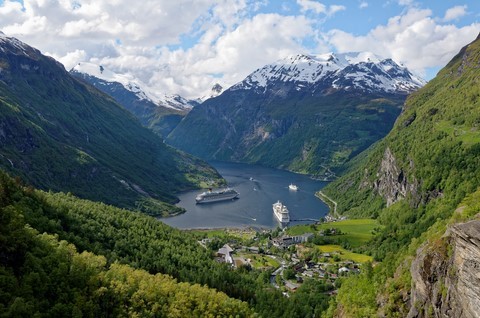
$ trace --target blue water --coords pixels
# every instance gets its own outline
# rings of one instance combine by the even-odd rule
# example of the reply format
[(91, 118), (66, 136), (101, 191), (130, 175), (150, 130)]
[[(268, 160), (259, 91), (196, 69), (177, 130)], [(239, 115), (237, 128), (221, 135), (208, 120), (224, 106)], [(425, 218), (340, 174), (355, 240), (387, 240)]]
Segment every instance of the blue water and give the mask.
[[(328, 183), (312, 179), (308, 176), (293, 173), (281, 170), (263, 167), (255, 165), (217, 162), (212, 162), (212, 164), (227, 181), (229, 186), (240, 192), (239, 199), (206, 204), (195, 204), (195, 197), (203, 190), (189, 191), (179, 195), (180, 201), (177, 205), (186, 209), (186, 213), (170, 218), (160, 219), (165, 223), (177, 228), (206, 228), (239, 227), (249, 226), (259, 228), (274, 228), (280, 225), (273, 215), (272, 204), (279, 200), (288, 207), (291, 219), (300, 221), (291, 221), (290, 225), (315, 222), (304, 219), (318, 219), (328, 214), (328, 207), (313, 194)], [(291, 191), (288, 187), (291, 182), (298, 186), (298, 191)]]

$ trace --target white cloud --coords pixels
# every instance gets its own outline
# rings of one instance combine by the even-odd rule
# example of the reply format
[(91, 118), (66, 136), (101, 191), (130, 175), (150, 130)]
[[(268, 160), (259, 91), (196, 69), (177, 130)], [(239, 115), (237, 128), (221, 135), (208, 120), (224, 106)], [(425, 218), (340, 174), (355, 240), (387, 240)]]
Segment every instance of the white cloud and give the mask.
[(311, 0), (297, 0), (297, 4), (301, 7), (301, 11), (304, 12), (309, 11), (313, 11), (318, 14), (325, 13), (327, 12), (327, 7), (323, 4), (319, 2)]
[(426, 68), (443, 66), (458, 52), (461, 47), (474, 40), (478, 33), (480, 24), (476, 23), (462, 27), (457, 27), (453, 25), (447, 25), (437, 24), (430, 10), (409, 9), (405, 14), (390, 18), (387, 24), (378, 26), (365, 35), (361, 36), (356, 36), (338, 29), (330, 31), (328, 35), (330, 43), (340, 52), (355, 51), (372, 51), (381, 55), (394, 58), (397, 62), (401, 62), (411, 69), (421, 74), (425, 74)]
[[(185, 97), (196, 98), (207, 93), (216, 82), (229, 86), (241, 80), (254, 70), (266, 64), (292, 54), (305, 51), (301, 43), (304, 36), (314, 36), (311, 21), (302, 16), (284, 16), (277, 14), (257, 14), (251, 18), (242, 20), (233, 30), (227, 32), (225, 25), (220, 23), (214, 24), (210, 22), (209, 26), (195, 45), (187, 49), (169, 49), (166, 45), (158, 48), (119, 44), (111, 42), (103, 47), (89, 48), (85, 51), (97, 50), (98, 54), (88, 57), (90, 61), (104, 66), (117, 72), (128, 72), (150, 85), (159, 92), (177, 93)], [(76, 63), (74, 57), (82, 52), (75, 52), (59, 59), (66, 65), (67, 69), (73, 67)], [(211, 20), (220, 21), (219, 16)]]
[(465, 5), (461, 6), (457, 6), (450, 8), (447, 10), (443, 19), (445, 21), (450, 21), (455, 20), (466, 15), (467, 13), (467, 6)]
[(347, 10), (346, 9), (346, 7), (342, 5), (332, 5), (329, 7), (328, 14), (329, 16), (333, 15), (338, 12), (341, 11)]
[(367, 3), (369, 2), (363, 1), (361, 3), (360, 1), (359, 8), (362, 9), (367, 8), (369, 4)]
[[(7, 0), (0, 4), (0, 30), (46, 52), (60, 61), (69, 69), (79, 62), (88, 61), (100, 64), (116, 72), (129, 73), (145, 82), (159, 92), (178, 93), (187, 97), (196, 98), (209, 91), (215, 81), (227, 86), (238, 82), (257, 68), (291, 54), (304, 53), (323, 53), (335, 47), (338, 51), (369, 50), (382, 55), (391, 56), (418, 71), (431, 66), (443, 65), (465, 44), (475, 38), (479, 28), (479, 23), (460, 28), (453, 25), (444, 25), (443, 21), (461, 18), (468, 8), (461, 6), (448, 9), (444, 17), (434, 18), (430, 10), (418, 10), (412, 0), (390, 0), (408, 6), (402, 14), (391, 18), (386, 25), (380, 25), (364, 35), (358, 36), (339, 30), (321, 30), (326, 19), (333, 23), (335, 14), (346, 9), (343, 5), (327, 4), (311, 0), (291, 0), (280, 5), (282, 14), (266, 13), (269, 9), (268, 1), (240, 0), (144, 0), (141, 6), (134, 6), (130, 0), (24, 0), (22, 4), (16, 1)], [(360, 8), (369, 6), (367, 0), (357, 0)], [(309, 51), (303, 45), (308, 42)]]
[[(160, 45), (178, 42), (181, 34), (189, 32), (194, 22), (207, 12), (215, 4), (215, 0), (198, 0), (194, 1), (182, 0), (173, 1), (167, 0), (144, 0), (141, 5), (132, 5), (131, 1), (123, 0), (112, 1), (86, 0), (72, 2), (65, 0), (24, 0), (24, 11), (21, 6), (15, 5), (8, 1), (1, 7), (0, 14), (1, 27), (11, 35), (34, 40), (36, 36), (41, 30), (45, 34), (57, 36), (66, 41), (73, 39), (92, 39), (119, 38), (123, 43), (149, 45)], [(16, 16), (14, 23), (10, 22), (12, 14)], [(37, 26), (37, 30), (27, 27), (33, 24)]]
[(65, 66), (67, 70), (69, 70), (75, 66), (78, 63), (85, 60), (87, 58), (87, 54), (88, 53), (83, 50), (77, 50), (68, 53), (64, 56), (58, 56), (54, 53), (51, 53), (47, 52), (44, 54), (51, 56), (60, 62)]
[(322, 3), (312, 0), (297, 0), (297, 3), (300, 7), (301, 12), (305, 12), (312, 11), (317, 14), (324, 14), (328, 16), (331, 16), (335, 14), (335, 13), (346, 9), (346, 7), (342, 5), (331, 5), (328, 7)]
[(159, 82), (170, 90), (175, 90), (186, 96), (193, 96), (194, 92), (199, 89), (203, 92), (208, 91), (215, 82), (219, 80), (216, 74), (223, 74), (220, 80), (223, 84), (231, 85), (241, 80), (255, 69), (271, 62), (303, 50), (300, 41), (301, 37), (314, 34), (309, 22), (305, 17), (285, 16), (274, 14), (259, 14), (250, 19), (244, 21), (234, 30), (219, 37), (212, 45), (208, 45), (209, 40), (204, 40), (209, 34), (205, 34), (199, 44), (186, 51), (181, 50), (173, 51), (163, 50), (161, 60), (168, 61), (164, 67), (163, 71), (156, 74), (152, 77), (151, 82)]
[(412, 6), (414, 4), (414, 0), (398, 0), (398, 4), (402, 6)]

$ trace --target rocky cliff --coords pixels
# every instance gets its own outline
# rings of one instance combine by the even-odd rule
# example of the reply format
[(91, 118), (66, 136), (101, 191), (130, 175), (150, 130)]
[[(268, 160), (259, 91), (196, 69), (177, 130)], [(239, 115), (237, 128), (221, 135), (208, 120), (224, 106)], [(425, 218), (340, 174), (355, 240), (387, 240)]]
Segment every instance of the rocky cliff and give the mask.
[(412, 285), (409, 318), (420, 317), (459, 317), (470, 318), (479, 317), (480, 313), (480, 219), (452, 226), (441, 240), (421, 247), (417, 252), (417, 256), (411, 265)]
[[(413, 197), (417, 197), (418, 181), (413, 177), (409, 181), (403, 168), (399, 166), (395, 157), (388, 146), (385, 150), (376, 179), (373, 183), (373, 189), (385, 199), (387, 207), (404, 198), (410, 193)], [(413, 162), (411, 161), (409, 166), (413, 167)]]

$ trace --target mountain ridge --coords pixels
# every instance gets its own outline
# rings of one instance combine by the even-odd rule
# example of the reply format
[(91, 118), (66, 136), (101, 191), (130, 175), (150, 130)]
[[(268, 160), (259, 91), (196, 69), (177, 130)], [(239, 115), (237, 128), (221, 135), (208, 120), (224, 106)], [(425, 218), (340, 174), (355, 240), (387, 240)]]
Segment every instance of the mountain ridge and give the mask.
[(358, 89), (367, 91), (382, 90), (386, 92), (401, 91), (408, 93), (422, 86), (426, 83), (423, 79), (417, 77), (407, 69), (390, 59), (382, 58), (370, 52), (352, 52), (343, 54), (330, 53), (315, 55), (298, 54), (290, 56), (256, 70), (239, 83), (233, 85), (231, 89), (266, 88), (270, 83), (278, 81), (297, 83), (296, 89), (300, 90), (309, 89), (320, 81), (325, 82), (322, 86), (330, 86), (335, 89)]
[(178, 95), (169, 95), (156, 92), (147, 87), (145, 83), (129, 74), (122, 74), (116, 73), (100, 65), (89, 62), (80, 62), (69, 71), (72, 73), (79, 73), (95, 77), (103, 81), (103, 85), (107, 85), (110, 83), (119, 83), (126, 89), (132, 92), (141, 100), (148, 100), (157, 105), (173, 109), (178, 111), (187, 112), (194, 107), (190, 101)]
[(91, 63), (79, 63), (68, 72), (73, 76), (95, 87), (110, 96), (132, 113), (145, 127), (149, 128), (162, 137), (166, 137), (195, 105), (198, 105), (198, 101), (187, 100), (178, 95), (157, 94), (149, 89), (146, 84), (128, 74), (117, 74), (99, 65)]

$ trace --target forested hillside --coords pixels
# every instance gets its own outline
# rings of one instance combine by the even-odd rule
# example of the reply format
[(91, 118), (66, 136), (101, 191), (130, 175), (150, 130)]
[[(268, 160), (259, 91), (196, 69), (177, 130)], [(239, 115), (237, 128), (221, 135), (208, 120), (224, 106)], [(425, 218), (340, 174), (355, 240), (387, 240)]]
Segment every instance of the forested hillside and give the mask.
[[(23, 281), (23, 274), (18, 273), (34, 245), (27, 243), (37, 240), (37, 233), (48, 233), (43, 236), (52, 241), (53, 247), (39, 253), (48, 259), (55, 258), (56, 245), (65, 246), (75, 255), (73, 244), (81, 255), (77, 259), (91, 262), (94, 267), (91, 279), (84, 278), (89, 282), (65, 280), (52, 291), (44, 291), (50, 293), (49, 304), (35, 305), (42, 300), (31, 293), (29, 301), (37, 308), (49, 308), (59, 302), (63, 304), (63, 298), (56, 298), (62, 294), (58, 288), (66, 290), (80, 288), (84, 294), (73, 294), (65, 301), (70, 304), (80, 301), (92, 303), (93, 309), (102, 298), (95, 298), (98, 289), (106, 288), (105, 293), (113, 293), (111, 305), (115, 308), (117, 296), (131, 298), (133, 311), (144, 296), (153, 307), (168, 301), (156, 293), (153, 286), (143, 286), (141, 281), (153, 279), (164, 280), (181, 295), (189, 289), (188, 285), (176, 286), (173, 280), (160, 275), (155, 278), (146, 274), (168, 274), (179, 281), (207, 286), (225, 293), (230, 297), (247, 302), (252, 310), (264, 317), (308, 317), (317, 316), (327, 307), (329, 297), (325, 295), (321, 284), (305, 284), (290, 298), (286, 298), (270, 284), (270, 271), (252, 270), (246, 267), (235, 270), (228, 265), (219, 263), (213, 259), (211, 252), (200, 245), (193, 234), (174, 229), (148, 216), (99, 203), (78, 199), (69, 194), (40, 192), (30, 187), (24, 189), (2, 173), (0, 187), (2, 191), (3, 216), (2, 226), (13, 222), (18, 230), (3, 236), (2, 264), (11, 283), (5, 287), (8, 295), (3, 305), (8, 309), (19, 296), (13, 292), (16, 281)], [(220, 316), (232, 309), (239, 309), (239, 315), (248, 315), (251, 311), (242, 304), (229, 299), (219, 302), (218, 311), (209, 307), (210, 299), (207, 295), (205, 301), (197, 301), (193, 295), (185, 306), (195, 315), (203, 316), (203, 311), (211, 310)], [(108, 277), (120, 284), (133, 284), (130, 295), (118, 294), (107, 286), (97, 283), (98, 275)], [(200, 292), (221, 299), (224, 295), (194, 286)], [(126, 264), (134, 268), (147, 271), (138, 271), (115, 264)], [(51, 267), (64, 262), (62, 255)], [(32, 273), (35, 277), (42, 266), (38, 265)], [(59, 268), (66, 271), (73, 265), (69, 264)], [(46, 278), (40, 276), (38, 282), (41, 286)], [(133, 293), (139, 287), (139, 300)], [(23, 235), (28, 235), (30, 241), (24, 242)], [(29, 280), (26, 288), (33, 288), (29, 284), (37, 285)], [(54, 240), (48, 235), (56, 235)], [(58, 240), (67, 241), (61, 244)]]
[[(366, 316), (375, 316), (377, 309), (388, 316), (405, 316), (409, 309), (409, 292), (411, 281), (409, 265), (418, 246), (433, 234), (444, 233), (449, 220), (466, 196), (476, 191), (480, 185), (480, 88), (477, 82), (480, 76), (478, 65), (480, 60), (480, 38), (462, 49), (459, 53), (431, 82), (408, 98), (403, 112), (386, 138), (375, 145), (353, 165), (350, 172), (323, 190), (338, 202), (338, 211), (352, 217), (365, 216), (377, 218), (385, 227), (372, 243), (369, 251), (381, 264), (375, 268), (375, 273), (352, 280), (342, 287), (338, 299), (338, 310), (347, 316), (356, 317), (361, 307), (366, 308)], [(475, 213), (464, 216), (459, 212), (452, 220), (466, 220)], [(364, 298), (358, 297), (360, 292)]]
[(166, 146), (159, 137), (144, 127), (126, 110), (106, 95), (69, 75), (62, 65), (19, 40), (0, 34), (0, 167), (39, 188), (46, 190), (71, 192), (78, 196), (156, 214), (177, 213), (181, 210), (169, 204), (176, 202), (175, 192), (219, 183), (223, 180), (214, 169), (200, 160)]
[(52, 317), (121, 317), (144, 316), (167, 317), (226, 317), (231, 316), (246, 317), (254, 315), (247, 303), (228, 298), (225, 294), (203, 286), (186, 283), (179, 283), (170, 276), (158, 273), (154, 275), (142, 269), (137, 269), (87, 251), (78, 252), (74, 245), (59, 239), (59, 235), (51, 235), (35, 228), (58, 228), (62, 222), (58, 220), (41, 218), (42, 211), (53, 211), (55, 207), (46, 205), (31, 188), (24, 190), (15, 182), (0, 172), (0, 317), (25, 317), (29, 316)]

